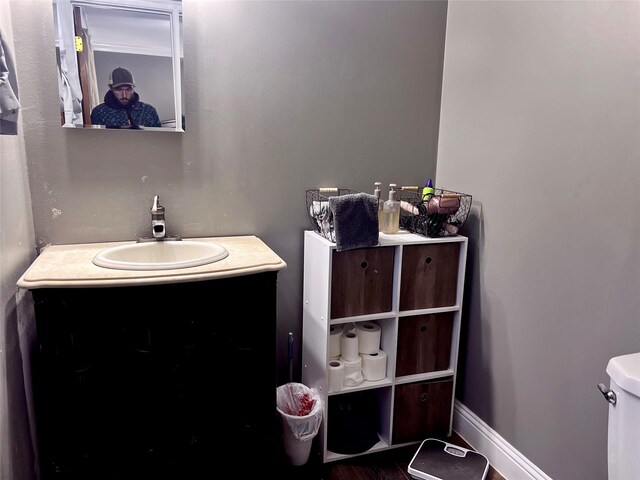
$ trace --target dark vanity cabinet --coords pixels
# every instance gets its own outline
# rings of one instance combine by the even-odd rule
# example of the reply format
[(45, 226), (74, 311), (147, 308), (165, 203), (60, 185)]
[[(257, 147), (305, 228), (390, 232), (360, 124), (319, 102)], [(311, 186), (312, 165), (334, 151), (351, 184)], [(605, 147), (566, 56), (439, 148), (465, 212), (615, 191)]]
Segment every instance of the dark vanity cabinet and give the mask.
[(32, 291), (35, 301), (38, 344), (33, 367), (33, 381), (42, 479), (118, 480), (123, 479), (194, 479), (215, 478), (222, 465), (239, 466), (253, 450), (268, 451), (278, 440), (275, 403), (276, 378), (275, 349), (277, 271), (182, 283), (98, 288), (39, 288)]

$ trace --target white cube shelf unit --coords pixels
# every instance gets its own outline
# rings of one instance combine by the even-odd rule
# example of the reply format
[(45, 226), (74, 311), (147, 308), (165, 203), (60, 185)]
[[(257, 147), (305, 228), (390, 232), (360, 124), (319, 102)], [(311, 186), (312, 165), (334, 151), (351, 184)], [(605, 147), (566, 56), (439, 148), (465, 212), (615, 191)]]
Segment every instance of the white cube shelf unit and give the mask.
[[(334, 243), (312, 231), (304, 232), (304, 262), (302, 383), (318, 390), (324, 404), (323, 423), (317, 436), (324, 463), (417, 443), (429, 437), (445, 437), (451, 434), (468, 238), (461, 236), (430, 238), (402, 231), (392, 235), (380, 233), (378, 246), (338, 252)], [(387, 356), (385, 378), (373, 381), (364, 380), (354, 385), (345, 385), (329, 392), (331, 331), (362, 322), (371, 322), (380, 325), (380, 348)], [(341, 414), (349, 409), (349, 415)]]

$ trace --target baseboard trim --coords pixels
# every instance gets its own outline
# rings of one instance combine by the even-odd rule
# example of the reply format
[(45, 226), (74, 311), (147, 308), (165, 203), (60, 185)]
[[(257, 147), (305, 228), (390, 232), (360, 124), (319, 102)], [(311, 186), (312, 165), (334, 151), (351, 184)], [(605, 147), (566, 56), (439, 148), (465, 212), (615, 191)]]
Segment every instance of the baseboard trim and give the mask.
[(507, 480), (553, 480), (543, 472), (463, 404), (455, 399), (453, 425), (453, 429), (478, 452), (486, 456), (492, 466)]

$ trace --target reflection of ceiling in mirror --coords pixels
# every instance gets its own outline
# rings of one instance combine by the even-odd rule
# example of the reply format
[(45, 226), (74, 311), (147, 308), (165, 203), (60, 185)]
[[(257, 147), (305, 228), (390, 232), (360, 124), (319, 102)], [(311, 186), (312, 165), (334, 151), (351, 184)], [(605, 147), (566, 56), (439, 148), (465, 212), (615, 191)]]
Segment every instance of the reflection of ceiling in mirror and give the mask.
[[(53, 4), (60, 3), (80, 6), (83, 13), (83, 20), (91, 35), (92, 47), (95, 51), (114, 52), (123, 52), (172, 57), (170, 12), (177, 6), (180, 13), (178, 38), (182, 40), (182, 11), (181, 6), (182, 0), (53, 0)], [(59, 29), (60, 22), (57, 17), (58, 9), (54, 7), (54, 20)], [(143, 10), (158, 7), (159, 11), (153, 12)], [(56, 41), (58, 47), (61, 34), (59, 30)], [(180, 57), (183, 57), (182, 44), (180, 40)]]
[(107, 9), (97, 7), (83, 6), (82, 9), (86, 19), (86, 26), (91, 34), (92, 46), (95, 51), (126, 52), (132, 53), (171, 56), (171, 27), (169, 15), (140, 12), (111, 8)]

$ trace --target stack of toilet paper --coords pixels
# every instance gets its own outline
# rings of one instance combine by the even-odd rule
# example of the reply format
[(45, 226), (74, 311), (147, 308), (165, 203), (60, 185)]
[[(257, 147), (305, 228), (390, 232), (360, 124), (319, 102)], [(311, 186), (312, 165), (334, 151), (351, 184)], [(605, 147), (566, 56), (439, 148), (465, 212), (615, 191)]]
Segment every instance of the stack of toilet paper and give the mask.
[(374, 381), (385, 379), (386, 374), (387, 354), (380, 349), (381, 327), (375, 322), (361, 322), (357, 324), (349, 323), (342, 326), (334, 325), (330, 327), (329, 346), (329, 392), (339, 391), (345, 386), (356, 386), (365, 380)]

